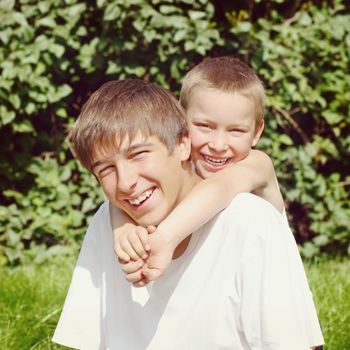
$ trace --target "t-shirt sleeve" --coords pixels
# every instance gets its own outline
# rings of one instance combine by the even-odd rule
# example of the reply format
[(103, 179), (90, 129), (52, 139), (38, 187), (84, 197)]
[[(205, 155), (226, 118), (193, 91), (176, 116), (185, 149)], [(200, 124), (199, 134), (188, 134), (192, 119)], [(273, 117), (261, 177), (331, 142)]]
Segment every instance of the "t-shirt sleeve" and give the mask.
[(52, 340), (57, 343), (74, 348), (88, 350), (95, 350), (104, 349), (102, 338), (101, 325), (101, 295), (100, 291), (101, 283), (101, 268), (99, 264), (101, 260), (98, 254), (100, 253), (99, 244), (99, 235), (106, 224), (106, 211), (109, 206), (105, 203), (99, 210), (92, 219), (83, 242), (76, 266), (74, 270), (72, 279), (60, 318)]
[[(308, 285), (303, 266), (294, 238), (285, 220), (269, 205), (260, 202), (255, 209), (256, 203), (252, 202), (247, 209), (250, 219), (242, 223), (246, 237), (246, 245), (239, 271), (235, 280), (236, 286), (240, 292), (240, 324), (244, 340), (247, 344), (249, 349), (255, 350), (259, 349), (278, 350), (300, 350), (323, 344), (323, 340), (311, 293)], [(243, 208), (241, 218), (245, 217)]]

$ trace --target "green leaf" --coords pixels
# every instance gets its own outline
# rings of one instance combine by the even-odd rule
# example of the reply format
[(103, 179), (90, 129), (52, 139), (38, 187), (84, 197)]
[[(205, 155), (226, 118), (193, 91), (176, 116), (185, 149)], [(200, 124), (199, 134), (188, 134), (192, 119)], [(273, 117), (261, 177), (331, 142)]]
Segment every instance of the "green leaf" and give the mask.
[(1, 30), (0, 33), (0, 39), (6, 46), (9, 42), (9, 40), (11, 36), (12, 32), (10, 28), (6, 28), (8, 29)]
[(191, 18), (192, 21), (197, 21), (199, 19), (205, 18), (207, 14), (205, 12), (199, 11), (190, 10), (188, 13), (190, 18)]
[(60, 99), (65, 97), (71, 94), (73, 90), (69, 85), (65, 84), (61, 86), (60, 86), (57, 91), (57, 95), (61, 98)]
[(329, 110), (327, 110), (322, 112), (322, 115), (330, 125), (332, 125), (337, 124), (344, 119), (343, 115), (339, 114)]
[(302, 12), (300, 17), (299, 18), (299, 23), (304, 26), (307, 27), (311, 25), (312, 23), (312, 22), (311, 18), (307, 12)]
[(238, 33), (242, 33), (249, 32), (251, 29), (252, 31), (252, 24), (250, 22), (244, 21), (242, 22), (241, 22), (237, 25), (235, 29), (236, 29)]
[(186, 38), (186, 37), (188, 33), (189, 32), (185, 29), (179, 29), (181, 30), (177, 30), (175, 34), (173, 39), (175, 43), (176, 42), (179, 42)]
[(161, 5), (159, 9), (160, 13), (167, 15), (168, 14), (177, 13), (181, 13), (181, 11), (178, 7), (169, 5)]
[(56, 44), (52, 44), (50, 47), (50, 52), (52, 52), (57, 58), (61, 58), (63, 55), (65, 51), (65, 50), (64, 46)]
[(12, 18), (15, 19), (13, 20), (22, 26), (28, 26), (28, 23), (25, 17), (22, 13), (18, 12), (16, 12), (12, 14)]
[(39, 1), (37, 4), (37, 5), (39, 9), (42, 14), (48, 12), (51, 6), (51, 5), (49, 1)]
[(104, 14), (104, 20), (107, 21), (112, 21), (116, 19), (120, 16), (121, 12), (121, 9), (114, 3), (110, 3), (106, 8)]
[(66, 118), (67, 116), (67, 112), (65, 108), (58, 108), (56, 111), (56, 115), (62, 118)]
[(327, 245), (329, 242), (329, 237), (328, 237), (324, 235), (318, 235), (320, 236), (316, 236), (313, 240), (313, 241), (316, 245), (317, 246), (319, 247)]
[(17, 94), (13, 94), (9, 96), (9, 100), (15, 109), (19, 109), (20, 105), (20, 101), (21, 103), (19, 96)]
[(14, 9), (15, 4), (15, 0), (2, 0), (1, 3), (1, 8), (4, 12), (4, 10), (8, 11)]
[(136, 29), (140, 32), (142, 32), (144, 28), (146, 23), (142, 19), (138, 19), (134, 21), (133, 20), (133, 25), (135, 29)]
[(81, 14), (85, 11), (86, 11), (86, 4), (84, 3), (78, 3), (68, 8), (68, 12), (67, 13), (69, 17), (71, 17), (75, 18), (80, 17)]
[(191, 41), (186, 41), (185, 44), (185, 51), (191, 51), (196, 48), (195, 42)]
[(30, 115), (31, 114), (35, 111), (36, 111), (36, 105), (34, 103), (30, 102), (26, 105), (25, 110), (25, 112)]
[(278, 139), (281, 143), (289, 146), (293, 145), (293, 141), (292, 140), (288, 135), (284, 134), (283, 134), (279, 136)]
[(34, 130), (32, 123), (28, 120), (25, 120), (18, 123), (12, 125), (14, 131), (20, 133), (24, 133), (33, 132)]
[(91, 198), (88, 198), (84, 200), (82, 207), (82, 212), (85, 213), (89, 211), (90, 211), (95, 208), (95, 204), (93, 202)]
[(5, 106), (0, 106), (0, 115), (2, 124), (5, 125), (10, 123), (14, 120), (16, 115), (14, 111), (8, 111)]
[(39, 19), (36, 24), (38, 26), (43, 26), (51, 28), (53, 28), (57, 25), (56, 24), (55, 20), (51, 17), (45, 17), (40, 19)]

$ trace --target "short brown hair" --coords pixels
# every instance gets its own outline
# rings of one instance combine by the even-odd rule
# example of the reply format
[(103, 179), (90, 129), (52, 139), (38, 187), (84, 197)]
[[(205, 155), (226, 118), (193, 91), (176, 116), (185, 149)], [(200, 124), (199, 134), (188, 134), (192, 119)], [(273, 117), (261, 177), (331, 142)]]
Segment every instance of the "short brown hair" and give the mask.
[(215, 89), (230, 93), (238, 93), (254, 101), (255, 108), (256, 126), (264, 118), (265, 98), (265, 94), (262, 82), (258, 77), (252, 68), (251, 68), (243, 62), (236, 58), (228, 56), (221, 57), (209, 58), (205, 59), (186, 74), (184, 78), (180, 95), (180, 102), (183, 108), (187, 110), (192, 95), (199, 89), (204, 88)]
[(125, 136), (132, 140), (140, 130), (144, 137), (155, 136), (166, 146), (170, 154), (173, 152), (174, 148), (181, 138), (188, 135), (188, 127), (184, 111), (178, 102), (170, 92), (157, 85), (137, 79), (128, 79), (130, 80), (112, 81), (106, 83), (93, 93), (84, 106), (69, 136), (69, 140), (72, 142), (73, 152), (85, 168), (91, 171), (96, 151), (102, 149), (111, 150), (119, 146)]

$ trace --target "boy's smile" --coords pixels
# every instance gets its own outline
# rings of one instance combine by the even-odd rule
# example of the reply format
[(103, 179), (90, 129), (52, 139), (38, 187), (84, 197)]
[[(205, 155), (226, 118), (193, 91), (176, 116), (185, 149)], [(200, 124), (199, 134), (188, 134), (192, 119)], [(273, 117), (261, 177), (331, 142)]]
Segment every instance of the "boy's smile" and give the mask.
[(191, 157), (197, 172), (201, 177), (205, 178), (233, 163), (245, 158), (249, 153), (251, 147), (255, 146), (259, 139), (264, 126), (263, 121), (256, 129), (254, 102), (241, 94), (237, 93), (228, 93), (213, 89), (206, 88), (196, 91), (192, 97), (187, 110), (187, 116), (190, 122), (190, 131), (192, 147)]
[(131, 142), (125, 138), (119, 147), (109, 151), (97, 151), (96, 160), (92, 169), (101, 184), (107, 197), (114, 205), (122, 210), (141, 226), (158, 225), (187, 193), (188, 189), (185, 185), (184, 177), (189, 175), (182, 168), (182, 162), (188, 160), (190, 149), (187, 137), (177, 145), (170, 156), (167, 147), (154, 136), (146, 138), (139, 133)]

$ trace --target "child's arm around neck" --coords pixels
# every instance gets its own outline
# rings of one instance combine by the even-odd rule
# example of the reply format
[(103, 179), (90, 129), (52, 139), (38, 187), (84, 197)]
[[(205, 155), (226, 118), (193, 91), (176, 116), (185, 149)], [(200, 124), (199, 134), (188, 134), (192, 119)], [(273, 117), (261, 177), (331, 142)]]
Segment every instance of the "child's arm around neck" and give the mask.
[(282, 212), (284, 207), (282, 197), (279, 190), (272, 162), (268, 155), (260, 151), (252, 150), (246, 158), (214, 174), (210, 177), (198, 183), (186, 197), (168, 216), (158, 227), (157, 232), (162, 233), (169, 236), (175, 246), (181, 242), (184, 238), (206, 223), (222, 210), (227, 207), (232, 200), (238, 193), (247, 192), (251, 192), (265, 199), (275, 206), (278, 211)]
[(210, 177), (198, 183), (189, 193), (157, 228), (154, 234), (141, 236), (135, 233), (137, 227), (129, 222), (118, 228), (112, 217), (112, 223), (114, 235), (115, 250), (118, 257), (127, 262), (130, 258), (135, 261), (144, 254), (148, 255), (144, 248), (149, 242), (151, 250), (146, 264), (141, 271), (141, 266), (134, 267), (130, 265), (126, 272), (128, 280), (139, 286), (143, 286), (148, 282), (161, 276), (169, 265), (176, 249), (187, 236), (206, 223), (227, 206), (237, 194), (244, 192), (252, 192), (268, 201), (281, 212), (283, 211), (283, 200), (280, 193), (271, 159), (264, 152), (252, 150), (246, 158), (214, 174)]

